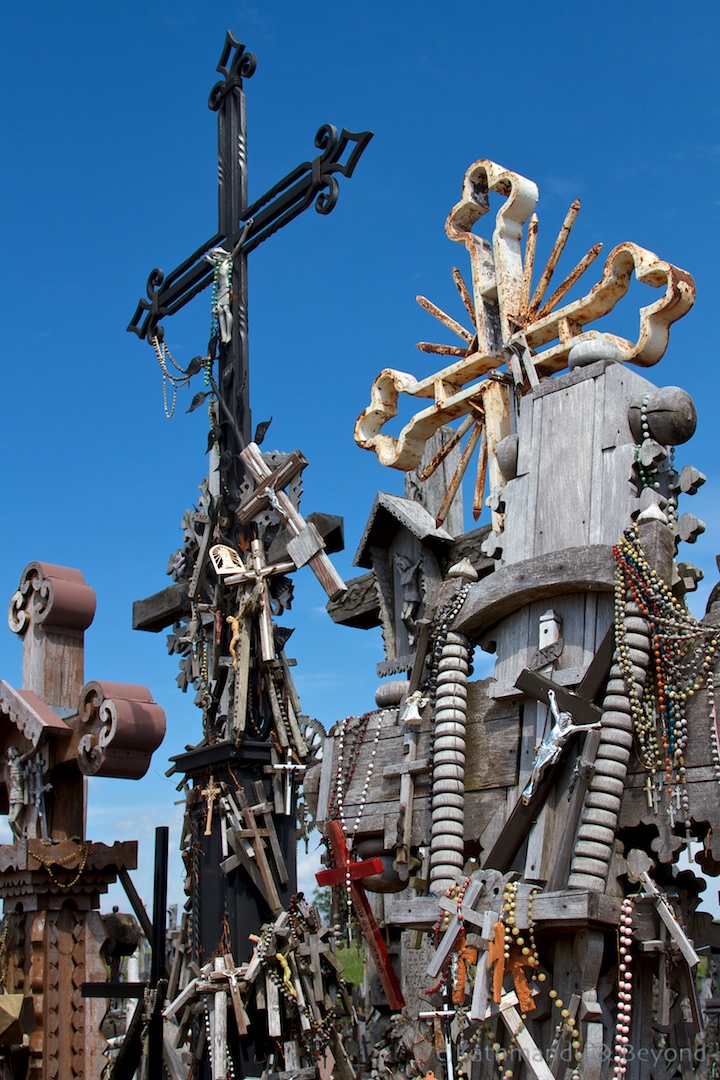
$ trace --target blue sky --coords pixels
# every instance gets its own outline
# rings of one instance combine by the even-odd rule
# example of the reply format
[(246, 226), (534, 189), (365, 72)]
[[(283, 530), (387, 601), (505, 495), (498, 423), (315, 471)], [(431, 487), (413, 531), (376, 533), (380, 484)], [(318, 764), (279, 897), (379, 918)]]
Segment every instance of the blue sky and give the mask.
[[(433, 321), (414, 301), (419, 291), (463, 318), (450, 276), (453, 264), (467, 270), (462, 251), (445, 237), (444, 222), (471, 162), (486, 156), (536, 181), (540, 190), (539, 264), (574, 197), (583, 206), (562, 266), (568, 269), (593, 243), (631, 239), (693, 273), (699, 290), (695, 308), (672, 331), (669, 352), (650, 378), (689, 390), (699, 409), (698, 435), (677, 456), (708, 474), (708, 482), (687, 508), (708, 522), (708, 534), (684, 554), (706, 570), (701, 599), (716, 579), (717, 479), (713, 474), (719, 389), (713, 332), (717, 283), (720, 138), (717, 127), (719, 14), (716, 3), (530, 4), (343, 4), (142, 2), (35, 2), (5, 7), (2, 19), (2, 378), (4, 407), (0, 438), (3, 526), (0, 589), (9, 601), (25, 565), (34, 558), (79, 567), (98, 593), (98, 614), (86, 638), (86, 678), (145, 683), (168, 714), (168, 735), (143, 783), (91, 780), (89, 836), (103, 841), (141, 837), (140, 889), (149, 899), (154, 826), (178, 821), (174, 784), (163, 776), (168, 757), (199, 738), (199, 716), (175, 685), (176, 666), (160, 636), (131, 631), (131, 602), (165, 587), (167, 558), (180, 543), (179, 522), (206, 470), (204, 410), (187, 415), (188, 391), (171, 422), (163, 416), (160, 374), (150, 347), (124, 331), (154, 265), (169, 270), (214, 231), (216, 218), (216, 119), (205, 104), (228, 27), (258, 56), (257, 73), (247, 83), (251, 199), (314, 153), (313, 136), (322, 123), (376, 132), (351, 181), (342, 180), (339, 204), (328, 218), (309, 211), (250, 256), (251, 393), (254, 421), (273, 419), (265, 447), (303, 451), (309, 460), (302, 509), (344, 514), (347, 550), (333, 559), (346, 578), (376, 490), (402, 493), (402, 476), (355, 446), (351, 433), (378, 371), (388, 366), (427, 375), (433, 360), (415, 351), (415, 341), (437, 338)], [(380, 635), (335, 627), (324, 612), (325, 595), (308, 570), (297, 574), (291, 647), (304, 709), (327, 724), (372, 706)], [(205, 293), (167, 328), (168, 345), (182, 363), (205, 349), (210, 301)], [(9, 631), (0, 636), (0, 676), (19, 686), (21, 645)], [(638, 302), (633, 291), (608, 330), (632, 327)]]

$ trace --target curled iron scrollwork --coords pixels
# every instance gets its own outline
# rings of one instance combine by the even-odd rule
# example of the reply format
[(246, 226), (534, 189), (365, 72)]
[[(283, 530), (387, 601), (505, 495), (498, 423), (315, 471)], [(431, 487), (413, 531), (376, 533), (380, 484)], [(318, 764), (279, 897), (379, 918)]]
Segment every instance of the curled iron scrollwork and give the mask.
[(227, 31), (222, 54), (216, 70), (225, 77), (214, 85), (209, 95), (208, 106), (213, 111), (218, 111), (224, 97), (234, 88), (242, 86), (242, 78), (251, 78), (257, 68), (257, 60), (254, 54), (245, 50), (245, 46), (238, 41), (231, 31)]
[(152, 269), (147, 279), (146, 290), (146, 294), (151, 301), (153, 300), (156, 290), (161, 287), (164, 281), (165, 277), (164, 271), (157, 267)]

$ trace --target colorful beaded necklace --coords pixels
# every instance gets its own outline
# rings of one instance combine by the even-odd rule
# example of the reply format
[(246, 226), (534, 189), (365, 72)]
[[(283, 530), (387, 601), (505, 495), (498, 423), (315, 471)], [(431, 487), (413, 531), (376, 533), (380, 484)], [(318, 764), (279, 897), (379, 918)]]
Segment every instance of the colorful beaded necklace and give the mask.
[[(617, 655), (624, 676), (630, 703), (639, 757), (655, 785), (659, 786), (663, 777), (669, 796), (675, 795), (677, 808), (688, 818), (689, 810), (684, 753), (688, 736), (686, 702), (705, 684), (717, 645), (716, 628), (701, 625), (673, 595), (669, 587), (648, 563), (638, 538), (638, 525), (634, 524), (613, 549), (616, 561), (615, 584), (615, 631)], [(647, 681), (643, 691), (634, 677), (626, 620), (626, 604), (630, 601), (648, 625), (650, 656)], [(667, 808), (674, 823), (672, 800)]]

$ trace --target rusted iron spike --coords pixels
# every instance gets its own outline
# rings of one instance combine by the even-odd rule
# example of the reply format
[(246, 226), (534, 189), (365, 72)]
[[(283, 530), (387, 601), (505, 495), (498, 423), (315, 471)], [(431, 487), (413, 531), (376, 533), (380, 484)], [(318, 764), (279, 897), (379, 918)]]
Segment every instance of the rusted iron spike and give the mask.
[(454, 433), (435, 455), (421, 473), (419, 478), (421, 482), (426, 481), (435, 471), (445, 458), (463, 437), (474, 423), (476, 418), (471, 414), (463, 420)]
[(571, 205), (551, 251), (530, 304), (528, 313), (531, 317), (539, 308), (548, 285), (564, 249), (577, 217), (580, 207), (580, 200), (576, 199)]
[(488, 459), (486, 433), (484, 428), (483, 428), (478, 460), (478, 465), (473, 503), (473, 518), (476, 522), (480, 516), (482, 510)]
[(523, 319), (527, 314), (535, 259), (538, 229), (538, 219), (537, 214), (533, 213), (528, 224), (523, 267), (523, 279), (520, 297), (520, 307), (519, 316)]
[(597, 257), (604, 246), (599, 242), (587, 252), (585, 256), (581, 259), (556, 290), (537, 313), (538, 320), (549, 314), (562, 299)]
[(436, 527), (440, 527), (446, 518), (457, 492), (483, 428), (483, 421), (478, 419), (470, 433), (468, 440), (454, 474), (451, 480), (436, 517)]
[(420, 295), (416, 297), (418, 304), (432, 315), (446, 327), (462, 339), (469, 343), (472, 339), (473, 335), (429, 300), (423, 296)]
[(420, 350), (429, 353), (456, 356), (462, 358), (466, 357), (468, 350), (457, 346), (452, 346), (426, 342), (418, 342), (416, 347)]
[(476, 314), (474, 302), (466, 285), (459, 269), (454, 266), (451, 271), (452, 276), (461, 298), (471, 320), (473, 327), (476, 327)]

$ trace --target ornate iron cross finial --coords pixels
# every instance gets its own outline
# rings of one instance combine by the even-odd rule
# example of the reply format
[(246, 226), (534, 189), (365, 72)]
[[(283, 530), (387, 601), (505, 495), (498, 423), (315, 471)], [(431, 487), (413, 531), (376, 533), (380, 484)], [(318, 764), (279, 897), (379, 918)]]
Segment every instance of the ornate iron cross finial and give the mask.
[(323, 125), (314, 137), (318, 155), (298, 166), (254, 202), (248, 203), (246, 155), (246, 110), (243, 80), (254, 75), (257, 58), (228, 30), (217, 70), (223, 78), (211, 88), (208, 105), (218, 116), (218, 230), (169, 274), (153, 268), (147, 282), (147, 299), (141, 297), (128, 329), (153, 344), (163, 365), (165, 356), (162, 320), (174, 314), (215, 281), (218, 290), (215, 315), (220, 327), (211, 337), (206, 358), (198, 357), (178, 379), (185, 383), (202, 368), (218, 360), (217, 380), (213, 380), (219, 411), (217, 419), (223, 491), (234, 493), (239, 488), (238, 453), (251, 439), (247, 321), (247, 256), (251, 251), (314, 203), (316, 211), (327, 215), (335, 206), (339, 195), (338, 174), (349, 178), (372, 135), (371, 131), (356, 134), (343, 129), (340, 134), (333, 125)]
[(223, 97), (236, 86), (241, 87), (243, 78), (250, 78), (254, 74), (257, 64), (256, 56), (250, 52), (246, 52), (244, 44), (239, 43), (232, 32), (228, 30), (226, 36), (222, 53), (216, 70), (224, 76), (224, 81), (217, 82), (212, 88), (209, 99), (209, 108), (214, 111), (218, 111)]

